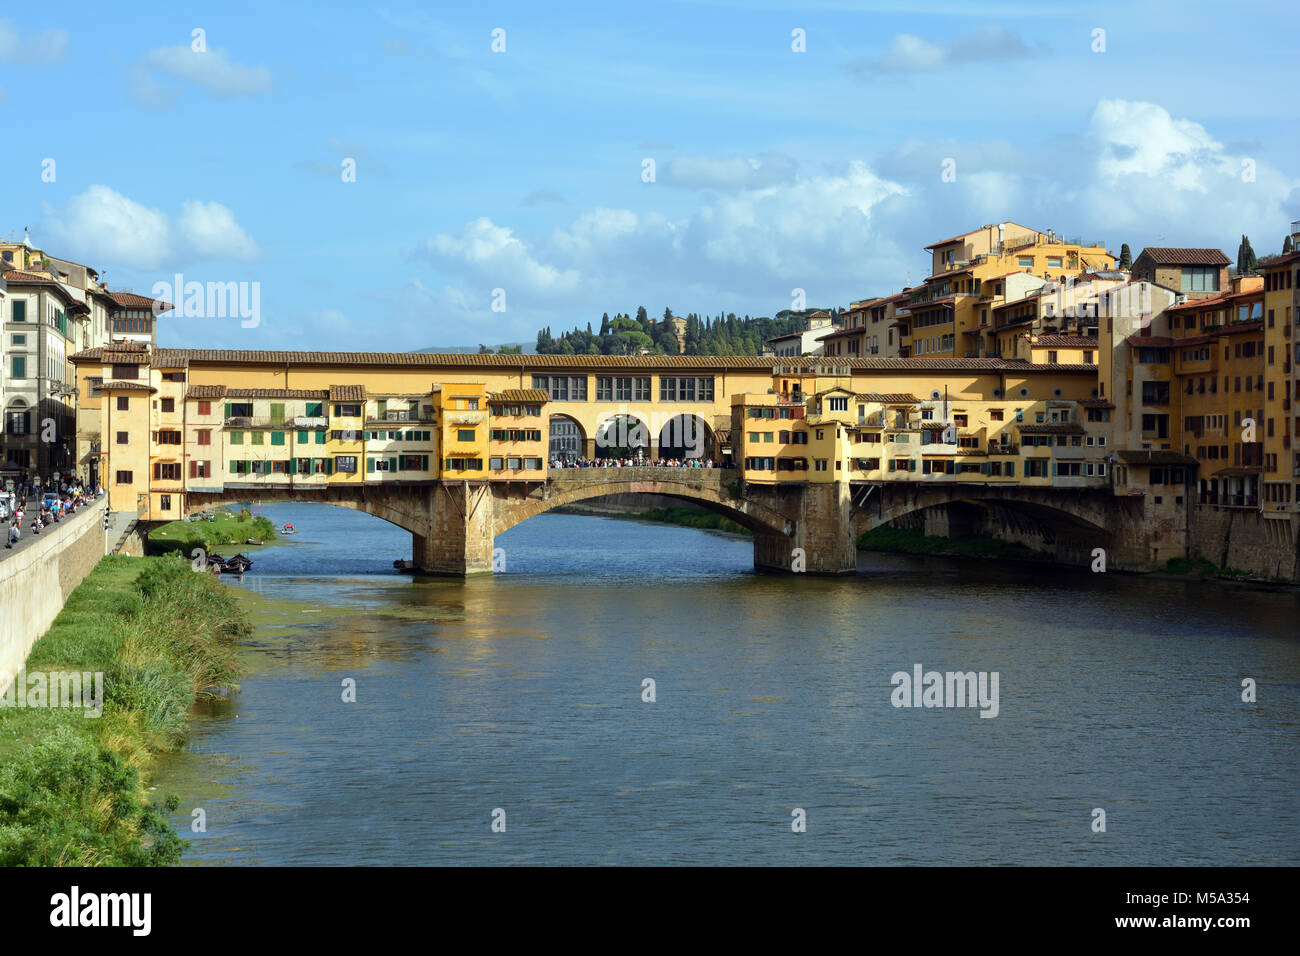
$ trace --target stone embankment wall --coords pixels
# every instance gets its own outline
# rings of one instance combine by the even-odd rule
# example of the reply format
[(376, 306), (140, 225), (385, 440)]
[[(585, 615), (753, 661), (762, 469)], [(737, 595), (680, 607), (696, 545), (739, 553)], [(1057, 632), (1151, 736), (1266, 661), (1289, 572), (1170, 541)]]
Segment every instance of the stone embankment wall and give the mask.
[[(50, 627), (69, 595), (104, 556), (105, 536), (102, 521), (107, 499), (102, 499), (41, 532), (39, 541), (7, 555), (0, 563), (0, 693), (25, 663), (33, 643)], [(31, 531), (24, 529), (25, 538)]]
[(1265, 518), (1256, 511), (1199, 505), (1194, 508), (1190, 549), (1193, 557), (1203, 558), (1222, 568), (1246, 571), (1257, 577), (1271, 580), (1278, 579), (1293, 582), (1300, 580), (1300, 553), (1297, 549), (1300, 535), (1300, 520), (1293, 516), (1282, 518)]

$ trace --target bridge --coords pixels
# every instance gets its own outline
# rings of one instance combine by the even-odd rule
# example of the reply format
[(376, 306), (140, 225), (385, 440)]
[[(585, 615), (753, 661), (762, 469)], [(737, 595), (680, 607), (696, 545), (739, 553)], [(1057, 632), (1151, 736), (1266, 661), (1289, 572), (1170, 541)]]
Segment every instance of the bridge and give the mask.
[(668, 497), (721, 514), (753, 532), (755, 566), (766, 570), (823, 574), (852, 573), (856, 567), (856, 541), (864, 531), (902, 519), (918, 520), (930, 534), (983, 534), (1042, 542), (1063, 563), (1087, 564), (1094, 547), (1106, 549), (1110, 567), (1144, 567), (1145, 548), (1125, 543), (1143, 541), (1141, 507), (1102, 490), (985, 485), (937, 481), (841, 482), (773, 484), (746, 483), (737, 469), (646, 466), (554, 469), (543, 482), (443, 481), (354, 485), (227, 487), (219, 492), (191, 492), (184, 503), (187, 514), (254, 500), (328, 503), (372, 514), (412, 533), (412, 557), (418, 569), (427, 573), (458, 576), (492, 572), (495, 537), (531, 517), (568, 505), (617, 495), (648, 494)]

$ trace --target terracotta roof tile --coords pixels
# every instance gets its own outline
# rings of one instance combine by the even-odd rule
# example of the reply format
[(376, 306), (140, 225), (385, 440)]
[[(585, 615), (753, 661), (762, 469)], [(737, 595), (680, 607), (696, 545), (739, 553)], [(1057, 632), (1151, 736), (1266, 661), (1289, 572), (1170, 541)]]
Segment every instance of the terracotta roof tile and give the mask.
[(865, 402), (872, 402), (882, 404), (919, 404), (920, 400), (915, 396), (908, 393), (890, 393), (870, 392), (853, 395), (855, 400)]
[(1063, 347), (1070, 348), (1095, 349), (1098, 345), (1098, 336), (1054, 334), (1039, 335), (1036, 342), (1031, 344), (1034, 348), (1058, 348)]
[(364, 386), (357, 384), (352, 385), (330, 385), (327, 394), (329, 401), (357, 402), (366, 400)]
[(528, 403), (544, 403), (550, 400), (548, 393), (541, 389), (508, 389), (495, 393), (488, 393), (489, 401)]
[(111, 390), (140, 391), (155, 392), (156, 388), (144, 382), (123, 380), (109, 380), (102, 383), (99, 388), (106, 391)]
[(186, 400), (203, 399), (219, 399), (225, 396), (226, 390), (226, 386), (222, 385), (192, 385), (187, 389), (186, 396)]
[(1220, 249), (1206, 248), (1152, 247), (1147, 247), (1139, 254), (1138, 259), (1149, 256), (1156, 265), (1230, 265), (1230, 260)]
[[(375, 368), (404, 367), (452, 371), (473, 368), (504, 368), (512, 370), (652, 369), (692, 369), (725, 371), (770, 370), (775, 366), (812, 369), (829, 361), (823, 356), (784, 357), (760, 356), (638, 356), (436, 353), (406, 352), (388, 353), (177, 349), (155, 349), (154, 362), (160, 367), (182, 367), (186, 364), (349, 366)], [(1096, 366), (1033, 364), (1021, 359), (972, 358), (872, 358), (835, 358), (832, 363), (858, 371), (921, 370), (936, 368), (965, 371), (1088, 371), (1095, 375)], [(104, 348), (92, 348), (69, 356), (72, 362), (103, 362)]]

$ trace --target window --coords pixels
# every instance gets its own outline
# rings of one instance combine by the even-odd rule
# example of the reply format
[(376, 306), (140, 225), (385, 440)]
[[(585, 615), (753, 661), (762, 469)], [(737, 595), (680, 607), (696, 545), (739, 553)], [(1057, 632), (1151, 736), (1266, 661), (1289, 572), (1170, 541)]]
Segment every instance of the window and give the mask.
[(127, 431), (118, 431), (116, 434), (116, 444), (121, 445), (125, 445), (129, 443), (129, 436)]
[(181, 478), (181, 465), (178, 463), (154, 463), (154, 480), (167, 481), (179, 481)]
[(848, 411), (848, 397), (840, 396), (838, 397), (833, 397), (829, 399), (829, 407), (831, 412), (840, 411)]
[(172, 430), (161, 430), (157, 432), (156, 439), (157, 443), (161, 445), (178, 445), (182, 444), (182, 436), (180, 431)]
[(129, 484), (133, 483), (133, 473), (130, 471), (117, 471), (115, 474), (115, 484)]
[(11, 311), (11, 321), (16, 322), (26, 322), (26, 301), (21, 299), (13, 301)]
[(475, 429), (457, 429), (457, 441), (462, 442), (473, 442), (475, 439)]
[(361, 407), (356, 404), (337, 404), (334, 408), (335, 417), (359, 417), (361, 414)]
[(196, 444), (206, 446), (211, 444), (211, 429), (203, 429), (195, 431), (196, 439)]
[(26, 360), (24, 356), (12, 356), (11, 377), (16, 378), (26, 378)]
[(1181, 291), (1185, 292), (1200, 291), (1219, 291), (1219, 269), (1215, 267), (1184, 266), (1181, 273)]
[(285, 436), (285, 432), (281, 431), (273, 431), (271, 434), (271, 445), (276, 446), (284, 446), (286, 442)]
[(596, 401), (649, 401), (651, 396), (651, 380), (649, 376), (596, 376)]
[(710, 376), (700, 377), (678, 376), (660, 376), (660, 401), (695, 401), (710, 402), (714, 400), (714, 378)]
[(567, 401), (587, 401), (587, 376), (534, 375), (532, 387), (546, 391), (552, 400)]
[(324, 417), (323, 406), (323, 402), (307, 402), (305, 408), (305, 417)]
[(336, 456), (334, 460), (335, 462), (335, 471), (342, 473), (355, 473), (357, 469), (357, 460), (356, 456)]

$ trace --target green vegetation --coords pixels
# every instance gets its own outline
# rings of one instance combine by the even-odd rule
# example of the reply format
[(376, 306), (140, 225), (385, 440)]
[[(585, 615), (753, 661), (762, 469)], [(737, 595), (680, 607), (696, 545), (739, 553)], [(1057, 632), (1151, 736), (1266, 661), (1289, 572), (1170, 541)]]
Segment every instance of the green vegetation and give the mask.
[(266, 517), (253, 518), (249, 510), (243, 509), (238, 515), (223, 509), (215, 512), (215, 520), (181, 521), (170, 522), (150, 532), (148, 540), (151, 553), (183, 552), (188, 555), (196, 546), (208, 550), (218, 546), (234, 544), (244, 544), (249, 539), (272, 540), (276, 535), (273, 523)]
[(26, 665), (27, 672), (79, 671), (104, 673), (103, 713), (92, 720), (81, 707), (0, 708), (0, 865), (159, 865), (177, 862), (185, 846), (163, 814), (178, 806), (174, 797), (151, 803), (144, 787), (156, 753), (180, 747), (186, 737), (188, 711), (196, 699), (233, 691), (238, 668), (234, 643), (249, 630), (233, 594), (211, 575), (194, 573), (189, 562), (175, 556), (142, 558), (105, 557), (73, 593), (47, 633), (36, 643)]
[(726, 517), (707, 510), (688, 507), (673, 507), (656, 509), (630, 516), (640, 520), (681, 525), (702, 529), (750, 535), (749, 529)]
[(858, 545), (859, 549), (916, 554), (930, 554), (1005, 559), (1038, 560), (1052, 560), (1052, 555), (1018, 544), (985, 537), (969, 537), (952, 539), (926, 535), (920, 530), (880, 526), (859, 536)]
[(1166, 562), (1165, 571), (1172, 574), (1187, 575), (1193, 574), (1203, 577), (1216, 577), (1219, 573), (1219, 568), (1211, 562), (1202, 558), (1193, 559), (1185, 558), (1171, 558)]
[(619, 314), (611, 319), (607, 313), (603, 315), (599, 331), (594, 331), (589, 322), (585, 330), (577, 328), (554, 337), (549, 327), (538, 331), (536, 352), (540, 354), (583, 354), (634, 355), (643, 353), (677, 355), (760, 355), (767, 340), (776, 336), (807, 330), (807, 316), (818, 310), (809, 308), (801, 311), (783, 310), (774, 317), (739, 317), (732, 313), (710, 317), (691, 313), (684, 317), (684, 348), (678, 341), (670, 309), (665, 309), (663, 321), (651, 321), (644, 307), (639, 307), (635, 317)]

